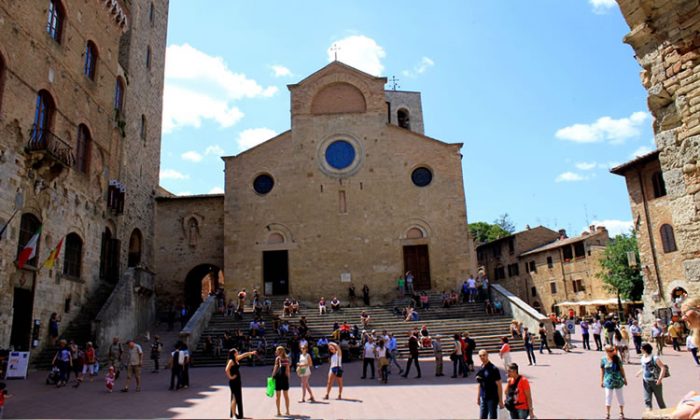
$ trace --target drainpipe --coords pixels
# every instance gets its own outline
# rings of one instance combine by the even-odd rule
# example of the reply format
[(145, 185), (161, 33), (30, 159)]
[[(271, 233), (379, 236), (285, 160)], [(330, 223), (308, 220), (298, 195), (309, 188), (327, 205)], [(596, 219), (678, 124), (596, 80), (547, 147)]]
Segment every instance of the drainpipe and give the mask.
[(638, 180), (642, 197), (647, 229), (649, 237), (650, 244), (655, 273), (657, 281), (657, 286), (659, 293), (659, 297), (663, 300), (663, 293), (660, 274), (659, 271), (654, 238), (650, 220), (648, 204), (643, 181), (641, 170), (638, 169), (637, 172)]

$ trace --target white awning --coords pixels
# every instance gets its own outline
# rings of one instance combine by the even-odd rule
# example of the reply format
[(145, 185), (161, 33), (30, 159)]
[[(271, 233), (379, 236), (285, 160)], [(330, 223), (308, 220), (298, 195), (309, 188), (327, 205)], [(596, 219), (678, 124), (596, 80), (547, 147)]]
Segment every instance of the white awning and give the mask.
[[(608, 299), (601, 299), (586, 301), (568, 301), (559, 303), (554, 306), (585, 306), (594, 305), (598, 306), (611, 305), (617, 305), (617, 298), (610, 298)], [(623, 305), (626, 304), (639, 304), (643, 302), (639, 301), (633, 301), (622, 299), (621, 301)]]

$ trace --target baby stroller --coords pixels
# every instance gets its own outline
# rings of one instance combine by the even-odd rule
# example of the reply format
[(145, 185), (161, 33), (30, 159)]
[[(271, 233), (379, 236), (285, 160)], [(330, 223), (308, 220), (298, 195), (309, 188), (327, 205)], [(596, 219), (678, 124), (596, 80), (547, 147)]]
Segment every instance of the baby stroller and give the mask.
[(57, 385), (60, 379), (60, 370), (57, 366), (53, 366), (50, 371), (46, 379), (46, 384), (49, 385)]

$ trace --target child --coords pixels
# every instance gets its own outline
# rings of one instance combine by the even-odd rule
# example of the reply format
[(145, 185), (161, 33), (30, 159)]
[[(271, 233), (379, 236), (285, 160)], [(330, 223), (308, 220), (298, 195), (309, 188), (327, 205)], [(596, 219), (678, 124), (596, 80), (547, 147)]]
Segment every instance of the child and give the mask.
[(3, 414), (5, 402), (5, 399), (12, 397), (8, 393), (6, 389), (6, 384), (2, 382), (0, 382), (0, 419), (4, 418), (3, 417)]
[(111, 393), (113, 390), (114, 384), (116, 377), (115, 372), (115, 368), (111, 365), (108, 370), (108, 372), (105, 377), (105, 385), (108, 392)]
[(502, 337), (501, 341), (502, 341), (503, 344), (499, 352), (499, 354), (504, 364), (506, 372), (508, 371), (509, 366), (511, 363), (511, 356), (510, 352), (511, 350), (508, 337)]

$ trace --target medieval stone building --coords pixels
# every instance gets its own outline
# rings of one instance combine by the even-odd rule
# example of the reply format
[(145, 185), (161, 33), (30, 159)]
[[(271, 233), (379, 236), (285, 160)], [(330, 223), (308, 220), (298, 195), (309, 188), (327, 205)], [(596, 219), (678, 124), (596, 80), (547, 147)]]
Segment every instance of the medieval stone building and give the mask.
[(351, 282), (359, 290), (365, 283), (380, 301), (391, 297), (398, 277), (411, 270), (417, 289), (451, 289), (475, 271), (476, 259), (468, 229), (461, 162), (461, 143), (449, 144), (424, 135), (420, 93), (385, 91), (386, 78), (372, 76), (339, 62), (333, 62), (290, 88), (291, 97), (291, 129), (236, 156), (225, 157), (225, 195), (184, 198), (166, 197), (158, 198), (158, 232), (175, 240), (158, 248), (159, 290), (167, 289), (168, 299), (197, 301), (203, 276), (221, 281), (222, 275), (208, 275), (221, 268), (225, 274), (225, 288), (230, 297), (239, 288), (257, 289), (272, 295), (292, 295), (311, 300), (336, 294), (344, 300)]
[[(640, 255), (645, 281), (645, 314), (649, 320), (658, 309), (668, 308), (672, 305), (670, 293), (673, 287), (683, 287), (689, 294), (700, 294), (700, 167), (698, 160), (700, 149), (700, 4), (697, 0), (660, 1), (648, 0), (618, 0), (623, 15), (631, 29), (624, 41), (634, 48), (635, 57), (642, 68), (640, 81), (648, 91), (648, 106), (655, 119), (654, 128), (657, 152), (616, 168), (613, 172), (626, 177), (636, 226), (640, 236)], [(668, 247), (673, 236), (673, 250)], [(658, 189), (663, 184), (663, 195)]]
[[(147, 274), (146, 267), (154, 268), (154, 196), (158, 184), (164, 62), (168, 9), (168, 0), (111, 0), (97, 1), (60, 0), (24, 1), (0, 0), (0, 226), (8, 226), (0, 240), (0, 347), (22, 349), (45, 344), (49, 317), (53, 312), (62, 316), (61, 331), (83, 312), (88, 325), (129, 267), (138, 267)], [(19, 253), (38, 232), (36, 255), (21, 268), (17, 264)], [(54, 266), (43, 265), (61, 240), (63, 248)], [(148, 298), (144, 298), (142, 312), (148, 313)], [(124, 319), (129, 319), (129, 305), (124, 305)], [(138, 290), (150, 293), (145, 282)]]

